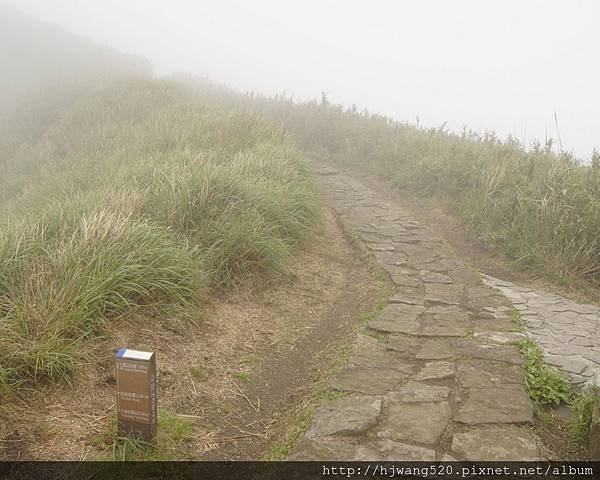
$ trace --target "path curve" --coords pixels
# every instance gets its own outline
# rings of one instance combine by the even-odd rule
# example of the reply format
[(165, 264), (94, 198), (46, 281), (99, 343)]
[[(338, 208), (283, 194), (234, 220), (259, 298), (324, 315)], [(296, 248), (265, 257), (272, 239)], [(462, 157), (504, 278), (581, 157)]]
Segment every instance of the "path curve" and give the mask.
[(373, 255), (395, 284), (396, 291), (389, 303), (354, 341), (348, 365), (331, 382), (331, 388), (340, 393), (339, 398), (322, 402), (315, 415), (311, 427), (289, 458), (298, 460), (538, 460), (543, 450), (540, 440), (531, 432), (533, 408), (524, 386), (523, 360), (519, 351), (512, 343), (524, 335), (510, 331), (515, 327), (508, 315), (511, 304), (499, 290), (483, 284), (478, 274), (465, 266), (444, 243), (403, 210), (360, 182), (351, 174), (319, 164), (317, 168), (325, 195), (329, 198), (345, 227), (363, 248)]

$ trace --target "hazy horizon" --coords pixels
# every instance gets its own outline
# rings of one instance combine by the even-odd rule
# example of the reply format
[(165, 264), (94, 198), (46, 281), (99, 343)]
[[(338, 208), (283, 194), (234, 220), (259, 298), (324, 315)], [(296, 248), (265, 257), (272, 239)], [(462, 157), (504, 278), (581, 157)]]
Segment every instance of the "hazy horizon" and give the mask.
[(402, 2), (384, 1), (374, 2), (309, 0), (301, 3), (277, 2), (273, 0), (204, 2), (145, 0), (133, 0), (124, 4), (115, 0), (0, 0), (0, 4), (13, 6), (26, 13), (122, 51), (147, 57), (160, 77), (180, 72), (203, 76), (241, 91), (256, 91), (266, 94), (286, 93), (302, 100), (318, 98), (324, 90), (333, 102), (365, 108), (402, 120), (436, 128), (445, 122), (454, 131), (465, 125), (477, 131), (494, 130), (502, 136), (511, 134), (531, 145), (533, 138), (557, 137), (554, 114), (558, 117), (563, 149), (588, 159), (593, 148), (600, 145), (600, 103), (597, 92), (600, 75), (595, 27), (600, 17), (600, 4), (591, 0), (518, 2), (514, 0), (479, 2), (473, 0)]

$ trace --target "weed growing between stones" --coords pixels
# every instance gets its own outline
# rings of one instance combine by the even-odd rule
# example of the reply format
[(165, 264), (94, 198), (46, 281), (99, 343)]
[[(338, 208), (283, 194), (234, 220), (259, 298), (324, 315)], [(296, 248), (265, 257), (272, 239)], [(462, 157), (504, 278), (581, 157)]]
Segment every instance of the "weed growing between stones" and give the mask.
[(515, 326), (514, 331), (522, 333), (526, 331), (526, 322), (519, 311), (515, 308), (511, 308), (508, 312), (508, 316), (511, 321)]
[(595, 406), (598, 401), (598, 397), (600, 393), (596, 386), (585, 391), (581, 394), (577, 396), (571, 401), (570, 406), (573, 413), (573, 419), (571, 425), (571, 432), (573, 437), (579, 444), (583, 445), (587, 444), (589, 438), (590, 430), (593, 418), (593, 411)]
[[(539, 345), (533, 340), (523, 340), (517, 344), (525, 358), (526, 364), (526, 383), (528, 394), (537, 407), (568, 405), (574, 415), (569, 427), (572, 438), (580, 445), (584, 445), (588, 443), (593, 416), (593, 412), (598, 399), (599, 392), (597, 387), (589, 388), (578, 394), (573, 389), (569, 381), (556, 369), (546, 364), (543, 359), (543, 352)], [(545, 412), (538, 407), (538, 413), (542, 419), (546, 418)]]
[(559, 371), (554, 368), (547, 365), (543, 359), (543, 352), (536, 342), (528, 339), (517, 343), (526, 361), (526, 385), (528, 393), (533, 402), (538, 406), (567, 404), (573, 399), (573, 391), (570, 383)]

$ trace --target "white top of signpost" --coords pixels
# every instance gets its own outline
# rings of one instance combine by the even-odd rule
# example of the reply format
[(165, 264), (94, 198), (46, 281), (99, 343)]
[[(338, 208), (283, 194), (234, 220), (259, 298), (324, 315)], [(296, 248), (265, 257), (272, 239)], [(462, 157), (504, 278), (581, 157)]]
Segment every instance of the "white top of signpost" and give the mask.
[(148, 352), (140, 351), (129, 349), (118, 349), (116, 356), (119, 358), (137, 360), (150, 360), (154, 352)]

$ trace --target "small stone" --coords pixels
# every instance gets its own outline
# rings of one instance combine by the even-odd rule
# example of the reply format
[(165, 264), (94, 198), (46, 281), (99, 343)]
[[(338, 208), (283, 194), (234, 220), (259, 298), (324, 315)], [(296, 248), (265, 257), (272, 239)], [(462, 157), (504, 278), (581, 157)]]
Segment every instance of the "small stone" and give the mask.
[(452, 377), (454, 376), (454, 365), (448, 362), (441, 362), (432, 362), (426, 363), (423, 369), (415, 376), (415, 380), (421, 381), (423, 380), (440, 379)]
[(468, 461), (537, 461), (541, 460), (536, 438), (533, 434), (512, 427), (486, 427), (463, 433), (455, 433), (452, 439), (451, 450), (456, 456)]
[(406, 375), (395, 370), (358, 367), (347, 367), (336, 375), (332, 383), (332, 388), (342, 391), (361, 393), (368, 395), (382, 395), (395, 388), (399, 383), (407, 378)]
[(312, 428), (305, 434), (309, 438), (313, 438), (318, 436), (337, 435), (358, 435), (365, 432), (375, 425), (380, 414), (382, 401), (381, 397), (375, 396), (354, 395), (347, 397), (322, 402), (318, 410), (313, 419)]
[(570, 408), (565, 405), (559, 405), (561, 406), (553, 407), (552, 409), (553, 413), (558, 417), (564, 421), (569, 422), (571, 422), (573, 418), (573, 412)]
[(455, 418), (455, 421), (471, 425), (494, 423), (525, 423), (533, 421), (533, 411), (530, 399), (523, 388), (513, 385), (513, 386), (501, 388), (473, 389), (469, 390), (468, 399), (459, 410)]
[(412, 381), (409, 381), (396, 390), (388, 393), (385, 397), (385, 404), (403, 402), (409, 403), (424, 402), (436, 402), (444, 400), (448, 398), (450, 391), (449, 387), (435, 386), (429, 385)]

